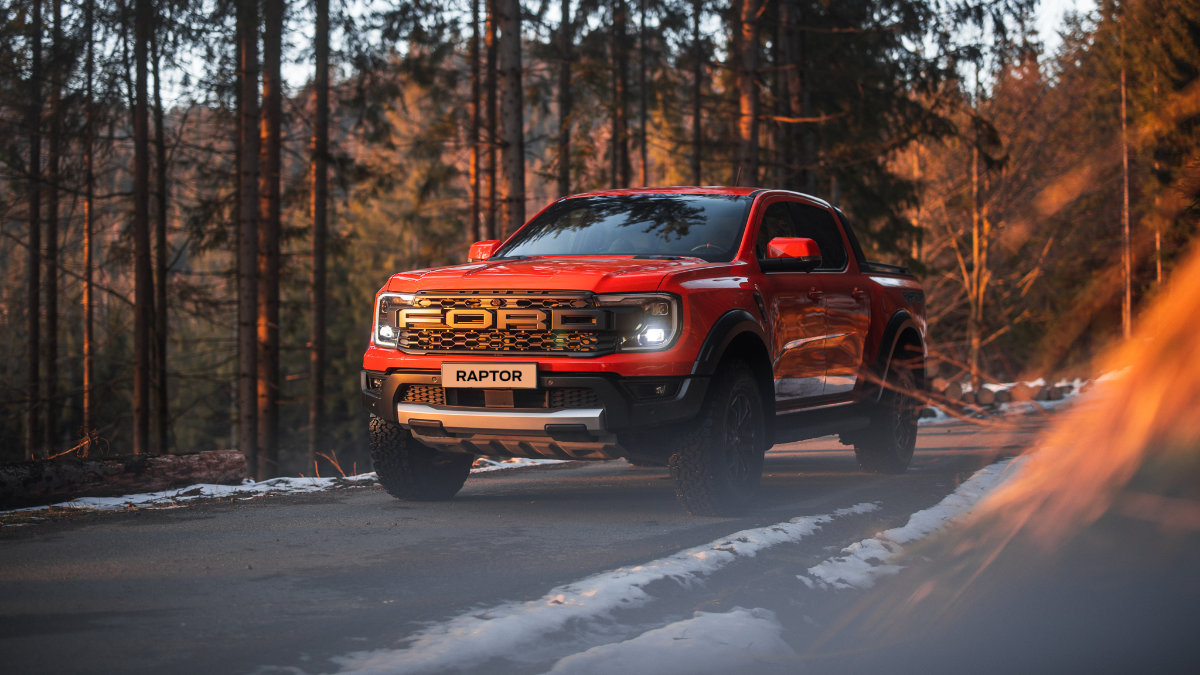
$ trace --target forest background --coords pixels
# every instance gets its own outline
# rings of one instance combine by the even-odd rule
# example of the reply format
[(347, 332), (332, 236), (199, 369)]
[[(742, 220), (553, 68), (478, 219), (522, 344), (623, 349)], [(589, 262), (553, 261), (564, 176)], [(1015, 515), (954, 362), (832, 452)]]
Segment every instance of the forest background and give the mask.
[(1195, 238), (1200, 209), (1200, 1), (1103, 0), (1084, 14), (1067, 14), (1054, 52), (1045, 51), (1033, 30), (1037, 0), (444, 0), (401, 0), (329, 5), (328, 0), (0, 0), (0, 461), (101, 452), (172, 453), (241, 448), (258, 477), (367, 468), (358, 378), (374, 293), (392, 272), (462, 261), (473, 240), (502, 237), (557, 196), (598, 188), (692, 184), (762, 185), (807, 191), (841, 206), (852, 218), (871, 257), (911, 267), (927, 286), (932, 357), (974, 381), (1084, 373), (1099, 347), (1125, 334)]

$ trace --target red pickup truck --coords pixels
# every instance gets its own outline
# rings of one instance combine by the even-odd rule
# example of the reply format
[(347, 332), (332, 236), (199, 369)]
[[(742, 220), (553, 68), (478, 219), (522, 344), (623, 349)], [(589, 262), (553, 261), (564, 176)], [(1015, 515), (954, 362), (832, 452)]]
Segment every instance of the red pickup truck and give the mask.
[(906, 470), (914, 450), (918, 408), (911, 394), (923, 388), (926, 335), (923, 290), (904, 268), (868, 262), (842, 212), (818, 198), (789, 191), (746, 188), (663, 188), (595, 192), (564, 198), (550, 204), (505, 241), (483, 241), (471, 246), (469, 263), (393, 275), (376, 296), (371, 342), (365, 355), (360, 387), (370, 418), (371, 454), (380, 482), (391, 495), (408, 500), (447, 500), (459, 491), (476, 456), (602, 460), (625, 458), (637, 465), (667, 465), (679, 500), (692, 514), (727, 515), (747, 509), (759, 486), (765, 450), (778, 443), (837, 433), (854, 450), (861, 468), (894, 474)]

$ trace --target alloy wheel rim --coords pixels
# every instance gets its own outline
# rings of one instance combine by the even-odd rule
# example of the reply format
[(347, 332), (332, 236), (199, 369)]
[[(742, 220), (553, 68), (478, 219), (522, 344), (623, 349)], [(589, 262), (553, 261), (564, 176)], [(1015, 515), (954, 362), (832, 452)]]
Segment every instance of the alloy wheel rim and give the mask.
[(752, 406), (748, 396), (745, 392), (739, 391), (732, 398), (726, 411), (725, 438), (725, 450), (728, 472), (734, 483), (744, 482), (750, 474), (751, 455), (757, 438), (757, 432), (754, 426)]

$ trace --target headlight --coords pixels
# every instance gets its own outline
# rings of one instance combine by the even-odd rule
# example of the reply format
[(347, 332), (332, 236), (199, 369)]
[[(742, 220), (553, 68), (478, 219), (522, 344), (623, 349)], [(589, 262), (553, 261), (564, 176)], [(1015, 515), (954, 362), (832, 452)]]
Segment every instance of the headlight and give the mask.
[(396, 347), (399, 332), (396, 326), (398, 311), (411, 305), (413, 298), (413, 294), (380, 293), (376, 300), (376, 304), (372, 336), (375, 344), (379, 346)]
[(680, 321), (679, 300), (676, 296), (660, 293), (645, 293), (647, 294), (596, 295), (597, 306), (611, 311), (618, 334), (616, 347), (621, 351), (651, 351), (665, 349), (673, 344), (677, 335)]

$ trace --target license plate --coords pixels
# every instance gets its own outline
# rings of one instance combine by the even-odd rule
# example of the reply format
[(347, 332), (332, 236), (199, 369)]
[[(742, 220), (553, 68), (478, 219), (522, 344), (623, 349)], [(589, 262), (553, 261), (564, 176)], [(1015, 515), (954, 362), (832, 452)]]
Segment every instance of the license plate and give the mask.
[(537, 363), (509, 364), (467, 363), (443, 363), (441, 369), (443, 386), (450, 388), (528, 389), (537, 388)]

